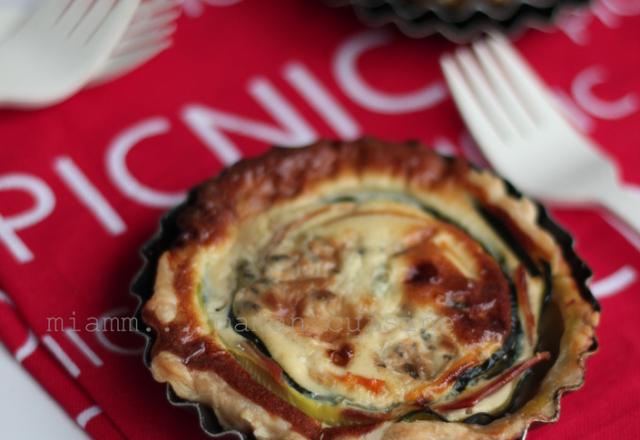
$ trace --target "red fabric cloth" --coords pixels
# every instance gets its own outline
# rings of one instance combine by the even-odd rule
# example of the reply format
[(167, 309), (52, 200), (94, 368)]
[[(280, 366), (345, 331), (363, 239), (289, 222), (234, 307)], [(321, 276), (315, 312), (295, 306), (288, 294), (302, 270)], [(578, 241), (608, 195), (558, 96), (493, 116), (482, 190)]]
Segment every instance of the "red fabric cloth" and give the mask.
[[(369, 134), (388, 139), (418, 139), (435, 147), (481, 161), (443, 84), (437, 57), (454, 46), (437, 37), (415, 42), (392, 31), (367, 31), (348, 11), (323, 7), (320, 2), (288, 0), (226, 2), (189, 0), (179, 24), (174, 47), (133, 74), (107, 85), (86, 90), (61, 105), (35, 112), (0, 111), (0, 287), (7, 295), (0, 296), (0, 338), (53, 397), (97, 439), (127, 438), (142, 439), (204, 438), (194, 414), (168, 405), (163, 386), (155, 383), (140, 360), (141, 338), (124, 332), (95, 332), (96, 318), (130, 313), (136, 303), (128, 294), (129, 283), (142, 264), (137, 251), (156, 229), (159, 217), (182, 191), (219, 171), (226, 160), (262, 153), (272, 143), (305, 143), (316, 137), (352, 137)], [(604, 310), (599, 330), (601, 351), (589, 361), (585, 388), (563, 398), (560, 422), (535, 428), (529, 438), (596, 439), (640, 438), (640, 346), (639, 237), (618, 226), (613, 218), (598, 209), (553, 209), (554, 216), (576, 236), (578, 251), (595, 270), (594, 282)], [(554, 30), (527, 32), (516, 44), (569, 109), (573, 118), (617, 160), (626, 183), (640, 185), (639, 125), (640, 121), (640, 9), (635, 1), (607, 0), (595, 5), (595, 12), (566, 17)], [(81, 330), (67, 333), (55, 325)]]

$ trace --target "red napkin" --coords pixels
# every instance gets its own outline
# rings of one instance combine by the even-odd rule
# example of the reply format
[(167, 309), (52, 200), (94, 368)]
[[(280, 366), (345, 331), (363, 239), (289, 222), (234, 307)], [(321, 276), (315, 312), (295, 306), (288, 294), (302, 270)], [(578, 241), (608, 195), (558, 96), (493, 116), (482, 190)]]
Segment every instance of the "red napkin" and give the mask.
[[(304, 144), (317, 137), (352, 137), (369, 134), (392, 140), (418, 139), (439, 149), (482, 161), (447, 93), (438, 65), (438, 56), (454, 47), (437, 36), (416, 42), (391, 31), (367, 30), (348, 11), (324, 7), (319, 2), (186, 0), (174, 47), (131, 75), (102, 87), (86, 90), (59, 106), (34, 112), (0, 111), (0, 289), (0, 338), (18, 359), (93, 437), (147, 439), (203, 438), (195, 414), (168, 405), (163, 386), (155, 383), (141, 362), (142, 339), (126, 331), (127, 321), (112, 318), (129, 316), (136, 304), (128, 293), (129, 283), (142, 264), (137, 250), (150, 238), (162, 213), (180, 199), (182, 192), (238, 158), (259, 154), (271, 144)], [(599, 353), (589, 361), (584, 389), (563, 398), (560, 422), (533, 429), (530, 438), (595, 439), (640, 438), (640, 357), (639, 322), (640, 239), (600, 209), (554, 209), (552, 214), (576, 236), (578, 251), (596, 271), (593, 286), (603, 305)], [(636, 1), (604, 0), (588, 12), (564, 17), (555, 29), (527, 32), (516, 44), (565, 105), (572, 117), (617, 160), (626, 183), (640, 185), (640, 49), (640, 8)]]

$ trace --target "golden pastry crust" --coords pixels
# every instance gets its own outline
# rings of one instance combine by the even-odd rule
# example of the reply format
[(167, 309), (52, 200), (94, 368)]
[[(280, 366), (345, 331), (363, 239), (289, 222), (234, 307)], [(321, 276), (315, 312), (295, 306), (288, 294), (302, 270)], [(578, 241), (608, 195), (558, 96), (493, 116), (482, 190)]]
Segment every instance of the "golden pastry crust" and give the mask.
[[(223, 426), (253, 433), (258, 438), (383, 438), (387, 439), (514, 438), (524, 433), (531, 422), (556, 420), (560, 393), (582, 385), (585, 357), (594, 351), (598, 308), (577, 271), (574, 252), (541, 224), (541, 208), (527, 198), (514, 195), (501, 179), (486, 171), (475, 170), (462, 160), (445, 158), (416, 144), (391, 144), (367, 139), (346, 143), (322, 141), (301, 149), (274, 149), (262, 157), (242, 161), (200, 186), (181, 210), (174, 244), (159, 258), (154, 293), (144, 306), (143, 318), (157, 332), (150, 365), (156, 380), (170, 384), (181, 398), (211, 405)], [(526, 392), (524, 375), (533, 368), (535, 385)], [(381, 327), (379, 322), (393, 310), (393, 327)], [(328, 331), (326, 325), (338, 316), (338, 325)], [(417, 331), (410, 333), (404, 327), (418, 323)], [(516, 404), (518, 396), (528, 393), (527, 399)]]

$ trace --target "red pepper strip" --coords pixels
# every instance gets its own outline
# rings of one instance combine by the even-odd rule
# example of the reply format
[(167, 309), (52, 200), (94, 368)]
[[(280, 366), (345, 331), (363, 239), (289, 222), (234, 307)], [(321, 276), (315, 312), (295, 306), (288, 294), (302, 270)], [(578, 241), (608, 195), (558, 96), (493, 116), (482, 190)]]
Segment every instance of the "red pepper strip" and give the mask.
[(551, 357), (549, 352), (543, 352), (537, 354), (533, 357), (513, 367), (501, 376), (491, 382), (483, 388), (474, 392), (460, 400), (443, 404), (434, 408), (440, 411), (449, 411), (471, 407), (489, 395), (495, 392), (503, 386), (517, 377), (536, 364), (544, 360), (547, 360)]
[(272, 359), (266, 356), (251, 344), (248, 343), (243, 345), (247, 350), (252, 352), (261, 362), (263, 366), (267, 371), (272, 378), (278, 383), (283, 384), (283, 377), (282, 373), (283, 371), (279, 364)]
[(335, 376), (337, 379), (351, 387), (355, 385), (361, 386), (371, 391), (375, 394), (379, 394), (385, 387), (385, 381), (377, 379), (372, 379), (361, 376), (347, 372), (345, 375), (339, 376)]
[(528, 340), (532, 346), (534, 343), (535, 319), (531, 309), (527, 288), (527, 283), (526, 272), (523, 266), (521, 264), (517, 269), (515, 275), (515, 280), (518, 302), (524, 314), (525, 324), (525, 330)]

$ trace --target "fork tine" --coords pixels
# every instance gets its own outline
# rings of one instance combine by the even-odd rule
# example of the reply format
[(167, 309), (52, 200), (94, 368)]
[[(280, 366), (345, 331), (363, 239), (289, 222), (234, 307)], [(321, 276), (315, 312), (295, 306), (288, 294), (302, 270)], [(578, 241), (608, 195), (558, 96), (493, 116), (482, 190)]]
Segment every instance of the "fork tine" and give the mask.
[[(139, 0), (117, 0), (115, 6), (111, 0), (97, 0), (95, 6), (85, 18), (81, 25), (87, 26), (84, 30), (88, 36), (88, 45), (95, 41), (98, 46), (103, 40), (102, 36), (112, 33), (117, 33), (123, 35), (137, 7)], [(96, 11), (91, 17), (88, 15)]]
[(152, 0), (144, 2), (140, 5), (138, 9), (134, 18), (134, 22), (139, 19), (149, 17), (154, 15), (162, 11), (168, 10), (178, 6), (177, 0)]
[(174, 22), (180, 15), (180, 11), (175, 9), (169, 9), (158, 14), (142, 17), (138, 20), (132, 23), (127, 31), (127, 35), (131, 35), (143, 32), (150, 28), (156, 28)]
[(456, 102), (467, 125), (475, 138), (483, 147), (492, 148), (494, 152), (503, 145), (499, 138), (498, 134), (491, 128), (492, 124), (478, 104), (472, 92), (467, 85), (461, 73), (454, 60), (451, 56), (445, 55), (440, 60), (441, 66), (450, 89)]
[(472, 48), (484, 71), (497, 94), (504, 108), (510, 116), (514, 123), (519, 129), (521, 133), (527, 132), (534, 128), (534, 121), (524, 108), (523, 104), (514, 92), (510, 81), (498, 67), (494, 56), (488, 46), (486, 40), (481, 40), (472, 44)]
[(484, 111), (493, 122), (496, 131), (504, 140), (518, 136), (517, 128), (502, 107), (478, 63), (470, 51), (465, 48), (457, 49), (455, 57), (465, 76), (467, 81)]
[(53, 26), (58, 19), (64, 12), (67, 8), (69, 1), (57, 0), (41, 0), (40, 4), (32, 10), (34, 11), (25, 22), (24, 26), (32, 26), (36, 28)]
[(74, 35), (78, 36), (81, 38), (86, 37), (87, 40), (95, 33), (101, 24), (111, 12), (113, 10), (117, 7), (118, 0), (94, 0), (94, 4), (88, 13), (83, 18), (81, 22), (74, 31)]
[(546, 87), (543, 83), (507, 40), (504, 36), (497, 33), (492, 33), (488, 41), (490, 47), (504, 69), (507, 76), (522, 98), (522, 100), (537, 121), (552, 119), (560, 119), (556, 116), (558, 112), (545, 91)]
[(67, 35), (72, 33), (72, 32), (92, 5), (92, 0), (72, 0), (68, 7), (60, 17), (56, 23), (56, 26), (62, 33)]
[(154, 57), (159, 53), (171, 46), (171, 40), (165, 40), (149, 46), (111, 58), (101, 72), (99, 77), (92, 84), (98, 84), (109, 80), (114, 77), (125, 73), (133, 69)]
[(139, 34), (129, 37), (125, 36), (118, 45), (112, 54), (117, 55), (124, 54), (133, 50), (137, 50), (150, 44), (165, 40), (173, 34), (176, 29), (176, 25), (172, 24), (159, 29), (154, 29), (144, 33)]

